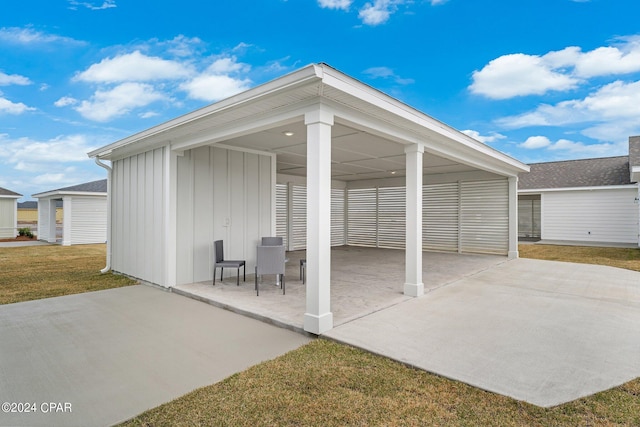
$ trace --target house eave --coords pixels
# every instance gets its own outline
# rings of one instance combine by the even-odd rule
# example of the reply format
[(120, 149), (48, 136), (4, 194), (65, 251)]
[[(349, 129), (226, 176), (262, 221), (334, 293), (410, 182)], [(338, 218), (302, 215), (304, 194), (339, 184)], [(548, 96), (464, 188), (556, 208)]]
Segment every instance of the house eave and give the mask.
[(551, 192), (574, 191), (585, 191), (608, 190), (626, 189), (633, 188), (638, 188), (638, 184), (628, 184), (624, 185), (597, 186), (574, 187), (552, 188), (526, 189), (518, 189), (518, 194), (526, 195), (531, 194), (537, 194)]
[(108, 193), (104, 192), (87, 192), (65, 191), (50, 191), (46, 192), (34, 194), (30, 197), (37, 198), (45, 198), (57, 196), (57, 197), (72, 196), (92, 196), (97, 197), (101, 196), (106, 197)]

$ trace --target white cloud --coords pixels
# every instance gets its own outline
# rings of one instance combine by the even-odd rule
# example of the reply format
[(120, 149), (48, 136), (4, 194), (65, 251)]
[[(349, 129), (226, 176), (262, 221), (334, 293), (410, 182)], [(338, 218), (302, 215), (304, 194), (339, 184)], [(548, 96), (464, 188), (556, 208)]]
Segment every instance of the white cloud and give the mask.
[(238, 76), (238, 74), (248, 73), (251, 67), (247, 64), (238, 62), (236, 57), (230, 56), (224, 56), (216, 59), (204, 72), (190, 80), (181, 84), (180, 89), (186, 91), (190, 98), (211, 102), (223, 99), (249, 89), (252, 83), (250, 79)]
[(536, 149), (543, 148), (551, 146), (551, 141), (547, 137), (543, 136), (531, 136), (523, 143), (518, 146), (527, 149)]
[(385, 67), (373, 67), (362, 72), (372, 78), (377, 78), (390, 79), (401, 85), (405, 85), (414, 83), (414, 79), (402, 78), (396, 74), (391, 68)]
[(6, 135), (0, 135), (0, 158), (10, 164), (19, 165), (23, 170), (28, 168), (25, 164), (29, 163), (34, 164), (88, 161), (87, 153), (95, 148), (88, 142), (89, 138), (84, 135), (78, 135), (60, 136), (56, 138), (45, 141), (39, 141), (28, 138), (11, 139)]
[(544, 104), (532, 111), (519, 115), (499, 119), (498, 123), (508, 128), (519, 128), (531, 126), (558, 126), (576, 123), (597, 122), (604, 122), (612, 120), (632, 120), (637, 122), (640, 115), (640, 81), (629, 83), (615, 81), (599, 89), (582, 100), (577, 99), (560, 102), (554, 105)]
[(54, 43), (61, 44), (83, 45), (87, 43), (70, 38), (51, 34), (47, 34), (30, 28), (4, 27), (0, 29), (0, 40), (8, 43), (28, 45)]
[(54, 105), (58, 107), (63, 107), (71, 105), (74, 105), (78, 103), (78, 100), (74, 98), (65, 96), (54, 102)]
[(80, 105), (75, 108), (83, 117), (95, 121), (104, 122), (129, 113), (132, 109), (145, 106), (153, 102), (167, 98), (166, 96), (156, 91), (151, 85), (131, 82), (121, 84), (110, 90), (97, 90), (89, 101), (82, 101)]
[(558, 51), (552, 51), (542, 56), (519, 53), (504, 55), (492, 60), (479, 71), (474, 71), (469, 89), (473, 93), (493, 99), (504, 99), (529, 95), (541, 95), (550, 91), (566, 91), (572, 89), (594, 77), (625, 74), (640, 72), (640, 35), (617, 38), (613, 46), (600, 47), (584, 53), (579, 47), (571, 46)]
[(549, 65), (542, 57), (520, 54), (511, 54), (502, 56), (489, 62), (482, 70), (473, 72), (473, 82), (469, 89), (474, 93), (494, 99), (505, 99), (519, 96), (536, 94), (540, 95), (552, 90), (563, 91), (575, 88), (580, 80), (555, 71)]
[(32, 111), (36, 108), (29, 107), (23, 103), (15, 103), (5, 98), (0, 97), (0, 114), (4, 113), (17, 115), (23, 113), (27, 111)]
[(207, 74), (205, 73), (181, 85), (180, 88), (188, 93), (190, 98), (213, 102), (229, 97), (246, 90), (250, 88), (251, 81), (247, 79), (239, 79), (227, 75), (215, 74)]
[(139, 114), (139, 117), (143, 119), (145, 119), (155, 117), (159, 115), (159, 113), (151, 111), (149, 111)]
[(559, 139), (554, 142), (544, 136), (531, 136), (523, 143), (519, 144), (519, 147), (531, 150), (545, 150), (547, 155), (557, 160), (566, 159), (586, 158), (607, 157), (627, 154), (628, 146), (626, 138), (618, 140), (620, 142), (608, 142), (588, 144), (580, 141), (574, 141), (566, 139)]
[(384, 23), (390, 18), (391, 14), (397, 10), (396, 1), (392, 0), (376, 0), (372, 3), (367, 3), (359, 10), (359, 17), (365, 25), (375, 26)]
[(107, 58), (96, 64), (91, 65), (88, 69), (78, 74), (74, 78), (75, 80), (98, 83), (112, 83), (138, 81), (136, 82), (184, 78), (192, 74), (191, 69), (178, 62), (157, 57), (146, 56), (139, 51), (134, 52), (117, 56), (113, 58)]
[(6, 74), (0, 71), (0, 86), (17, 85), (30, 85), (32, 82), (26, 77), (19, 75), (15, 74), (11, 75)]
[(461, 132), (480, 142), (485, 143), (489, 143), (498, 141), (506, 138), (506, 136), (496, 132), (492, 132), (488, 135), (482, 136), (478, 131), (472, 130), (462, 130)]
[(318, 5), (323, 8), (334, 9), (348, 10), (352, 2), (352, 0), (318, 0)]
[(91, 10), (102, 10), (112, 8), (116, 8), (117, 6), (114, 0), (106, 0), (101, 4), (96, 5), (90, 2), (81, 2), (74, 0), (69, 0), (69, 5), (70, 3), (69, 9), (76, 10), (78, 6), (82, 6)]

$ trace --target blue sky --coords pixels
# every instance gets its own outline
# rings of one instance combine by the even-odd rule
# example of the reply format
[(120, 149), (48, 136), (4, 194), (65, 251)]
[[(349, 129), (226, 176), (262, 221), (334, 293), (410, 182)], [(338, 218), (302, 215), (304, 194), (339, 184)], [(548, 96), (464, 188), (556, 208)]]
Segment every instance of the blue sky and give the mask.
[(106, 177), (105, 172), (86, 157), (86, 152), (267, 81), (311, 63), (324, 62), (526, 163), (628, 154), (628, 136), (640, 134), (640, 4), (635, 0), (258, 0), (211, 1), (37, 0), (4, 2), (0, 19), (0, 186), (27, 195)]

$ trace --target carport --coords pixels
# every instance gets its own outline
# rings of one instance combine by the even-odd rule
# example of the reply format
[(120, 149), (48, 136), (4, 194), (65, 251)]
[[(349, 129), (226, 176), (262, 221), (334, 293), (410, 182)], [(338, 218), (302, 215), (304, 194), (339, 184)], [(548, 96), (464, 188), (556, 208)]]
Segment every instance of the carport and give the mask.
[[(286, 221), (286, 228), (302, 227), (308, 267), (303, 329), (317, 335), (334, 327), (330, 296), (332, 235), (344, 245), (404, 248), (404, 258), (397, 268), (405, 271), (401, 280), (404, 296), (413, 297), (424, 294), (422, 258), (424, 244), (443, 245), (453, 252), (489, 252), (517, 258), (517, 173), (529, 170), (527, 166), (324, 64), (314, 64), (235, 96), (91, 152), (89, 156), (110, 161), (111, 199), (108, 262), (114, 270), (168, 288), (212, 279), (212, 241), (223, 238), (228, 258), (245, 259), (250, 269), (255, 263), (255, 248), (261, 236), (278, 234), (278, 183), (293, 193), (295, 185), (305, 187), (304, 222), (290, 210), (285, 214), (299, 221)], [(335, 208), (332, 216), (332, 194), (342, 191), (343, 219), (341, 227)], [(375, 236), (374, 243), (362, 240), (373, 213)], [(300, 234), (288, 233), (290, 249)], [(367, 190), (375, 189), (372, 202)]]

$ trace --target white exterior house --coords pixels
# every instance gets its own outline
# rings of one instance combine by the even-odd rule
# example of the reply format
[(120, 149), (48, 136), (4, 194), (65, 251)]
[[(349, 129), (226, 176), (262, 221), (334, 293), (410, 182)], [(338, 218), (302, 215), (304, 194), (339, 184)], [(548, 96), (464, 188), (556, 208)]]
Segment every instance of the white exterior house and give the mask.
[(640, 137), (630, 137), (629, 142), (629, 156), (624, 156), (532, 164), (530, 173), (521, 175), (519, 182), (519, 237), (524, 238), (533, 238), (548, 242), (556, 241), (593, 244), (623, 244), (640, 246), (640, 197), (638, 180), (640, 180)]
[(107, 180), (105, 179), (39, 193), (31, 196), (38, 199), (38, 239), (53, 243), (57, 241), (56, 207), (58, 202), (62, 201), (63, 218), (62, 223), (62, 246), (82, 244), (105, 243), (107, 239)]
[[(325, 64), (313, 64), (265, 84), (88, 153), (109, 171), (110, 203), (108, 263), (112, 270), (169, 288), (179, 284), (211, 280), (213, 272), (213, 240), (224, 239), (226, 258), (245, 259), (250, 270), (255, 263), (256, 247), (261, 237), (287, 233), (289, 249), (305, 246), (307, 263), (305, 330), (318, 335), (334, 327), (330, 304), (330, 249), (332, 244), (363, 244), (397, 247), (405, 249), (405, 283), (399, 285), (407, 295), (416, 296), (423, 294), (422, 265), (423, 242), (457, 251), (490, 252), (517, 258), (517, 175), (529, 167), (346, 75)], [(361, 240), (372, 229), (375, 236), (374, 243)]]
[(0, 238), (12, 238), (17, 236), (17, 201), (22, 195), (4, 188), (0, 187)]

